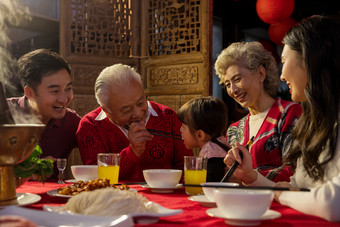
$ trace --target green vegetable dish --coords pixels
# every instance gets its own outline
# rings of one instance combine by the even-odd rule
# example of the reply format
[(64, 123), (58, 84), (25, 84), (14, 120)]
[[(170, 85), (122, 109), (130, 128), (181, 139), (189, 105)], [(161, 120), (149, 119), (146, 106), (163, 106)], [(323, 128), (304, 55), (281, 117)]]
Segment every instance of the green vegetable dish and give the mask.
[(28, 158), (21, 162), (17, 164), (15, 164), (14, 169), (15, 176), (18, 177), (26, 178), (30, 177), (34, 174), (38, 175), (40, 180), (44, 182), (45, 177), (49, 176), (53, 174), (53, 160), (47, 159), (40, 159), (39, 157), (42, 153), (42, 151), (39, 145), (37, 145), (32, 153)]

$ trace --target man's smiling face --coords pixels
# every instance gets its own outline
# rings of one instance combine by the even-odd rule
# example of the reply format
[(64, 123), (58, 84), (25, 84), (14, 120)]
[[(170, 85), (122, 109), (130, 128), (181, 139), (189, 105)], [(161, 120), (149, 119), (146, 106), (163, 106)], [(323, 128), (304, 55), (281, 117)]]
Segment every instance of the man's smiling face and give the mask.
[[(72, 82), (69, 74), (64, 68), (58, 71), (42, 78), (40, 86), (39, 84), (34, 92), (33, 88), (27, 87), (25, 89), (25, 94), (28, 99), (30, 105), (34, 111), (42, 116), (42, 121), (46, 124), (49, 120), (54, 119), (60, 119), (64, 117), (66, 112), (66, 109), (72, 100), (73, 98), (73, 93)], [(27, 95), (27, 89), (30, 94), (31, 95)]]

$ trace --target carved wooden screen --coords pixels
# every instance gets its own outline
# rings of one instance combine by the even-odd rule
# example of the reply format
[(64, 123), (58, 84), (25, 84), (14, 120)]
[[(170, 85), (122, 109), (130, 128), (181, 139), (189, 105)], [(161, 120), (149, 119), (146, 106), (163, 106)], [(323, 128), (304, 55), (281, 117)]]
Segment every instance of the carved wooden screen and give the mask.
[(209, 95), (211, 92), (210, 86), (211, 70), (210, 42), (211, 36), (210, 25), (210, 19), (209, 0), (144, 0), (142, 8), (142, 28), (141, 59), (142, 74), (146, 79), (145, 83), (148, 99), (165, 104), (176, 110), (183, 104), (191, 98), (204, 95)]
[[(94, 84), (97, 77), (104, 68), (115, 63), (121, 63), (130, 65), (139, 68), (139, 59), (131, 58), (132, 55), (137, 56), (140, 50), (138, 43), (140, 43), (140, 33), (138, 23), (140, 24), (140, 4), (139, 0), (135, 1), (125, 0), (61, 0), (60, 15), (60, 53), (68, 60), (71, 65), (71, 76), (73, 81), (74, 97), (72, 104), (70, 108), (74, 109), (82, 116), (98, 107), (94, 93)], [(68, 166), (82, 163), (79, 152), (76, 148), (71, 154), (68, 160)], [(66, 176), (71, 177), (70, 168), (67, 167)]]
[[(176, 110), (185, 102), (193, 97), (210, 94), (210, 68), (209, 43), (210, 39), (209, 22), (209, 0), (61, 0), (60, 15), (60, 53), (70, 62), (72, 69), (71, 75), (74, 89), (74, 99), (71, 108), (77, 111), (82, 116), (94, 109), (98, 106), (94, 94), (94, 84), (97, 77), (103, 68), (116, 63), (122, 63), (136, 67), (142, 76), (146, 93), (149, 99), (165, 104)], [(73, 152), (69, 159), (69, 165), (81, 163), (79, 153)]]
[(74, 99), (72, 108), (76, 110), (80, 115), (84, 115), (98, 106), (94, 94), (94, 84), (97, 77), (104, 67), (117, 63), (124, 63), (139, 68), (139, 60), (129, 56), (139, 54), (138, 46), (131, 44), (132, 40), (138, 43), (140, 39), (140, 35), (136, 27), (131, 26), (133, 21), (139, 21), (139, 13), (132, 14), (132, 6), (139, 11), (139, 1), (121, 0), (61, 0), (60, 37), (60, 50), (62, 55), (70, 62), (72, 69), (72, 75), (74, 90)]

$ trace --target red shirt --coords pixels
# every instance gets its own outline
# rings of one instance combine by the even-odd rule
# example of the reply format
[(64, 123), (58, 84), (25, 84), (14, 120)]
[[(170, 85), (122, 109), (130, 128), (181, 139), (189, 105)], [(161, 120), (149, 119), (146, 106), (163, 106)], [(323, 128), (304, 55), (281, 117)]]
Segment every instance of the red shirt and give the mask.
[[(65, 116), (61, 119), (51, 119), (47, 124), (40, 138), (39, 143), (43, 153), (42, 152), (41, 158), (48, 156), (51, 156), (55, 158), (68, 158), (72, 150), (77, 147), (76, 132), (81, 118), (75, 111), (67, 108)], [(7, 99), (9, 105), (14, 107), (23, 113), (30, 113), (30, 109), (27, 103), (27, 99), (24, 96), (19, 98), (20, 97), (11, 98)], [(54, 171), (53, 178), (56, 177), (58, 172), (55, 165)]]
[[(84, 164), (97, 164), (97, 153), (121, 153), (119, 181), (144, 181), (143, 172), (144, 169), (183, 169), (184, 160), (183, 156), (193, 155), (192, 151), (186, 149), (182, 141), (156, 136), (150, 141), (146, 143), (145, 152), (139, 157), (131, 150), (129, 140), (119, 127), (113, 124), (107, 117), (102, 120), (95, 120), (102, 110), (101, 106), (82, 117), (77, 133), (77, 137), (81, 156)], [(146, 127), (151, 129), (160, 130), (175, 134), (180, 134), (180, 128), (181, 124), (177, 118), (177, 114), (173, 110), (166, 106), (152, 102), (149, 102), (158, 116), (151, 115), (147, 123)]]

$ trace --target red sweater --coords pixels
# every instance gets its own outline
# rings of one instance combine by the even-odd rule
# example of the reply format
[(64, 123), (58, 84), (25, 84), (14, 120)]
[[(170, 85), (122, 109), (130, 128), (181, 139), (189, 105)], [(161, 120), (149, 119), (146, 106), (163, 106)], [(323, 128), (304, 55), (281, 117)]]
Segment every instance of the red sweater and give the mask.
[[(143, 172), (144, 169), (183, 169), (184, 156), (193, 155), (192, 151), (186, 149), (182, 141), (156, 136), (150, 141), (146, 143), (145, 152), (139, 157), (131, 150), (129, 141), (122, 131), (107, 118), (99, 121), (95, 119), (101, 111), (100, 107), (85, 115), (80, 122), (77, 134), (77, 138), (81, 156), (84, 164), (97, 164), (97, 153), (121, 153), (119, 181), (144, 181)], [(177, 118), (177, 114), (173, 110), (166, 106), (152, 102), (150, 102), (153, 109), (157, 112), (158, 116), (150, 116), (146, 126), (151, 129), (160, 130), (175, 134), (180, 134), (180, 128), (181, 124)]]
[[(253, 168), (258, 170), (263, 175), (274, 182), (283, 181), (290, 181), (290, 177), (293, 173), (290, 166), (286, 166), (282, 165), (282, 158), (289, 150), (291, 142), (291, 135), (290, 133), (295, 123), (302, 113), (302, 107), (297, 103), (291, 102), (279, 99), (276, 99), (275, 103), (271, 107), (260, 128), (256, 135), (250, 148), (250, 152), (252, 156)], [(249, 139), (249, 114), (239, 121), (229, 126), (227, 134), (229, 144), (234, 145), (236, 141), (245, 146)]]

